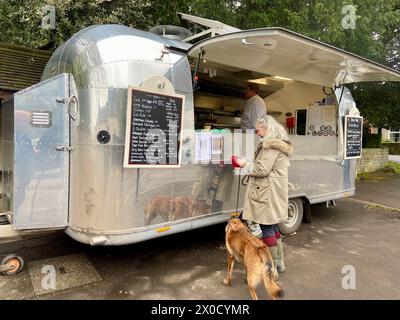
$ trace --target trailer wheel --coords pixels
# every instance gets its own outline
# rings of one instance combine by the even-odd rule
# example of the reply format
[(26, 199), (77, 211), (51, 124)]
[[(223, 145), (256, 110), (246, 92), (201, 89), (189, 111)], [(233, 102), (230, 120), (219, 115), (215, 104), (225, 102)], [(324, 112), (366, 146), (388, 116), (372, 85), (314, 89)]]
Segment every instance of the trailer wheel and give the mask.
[(22, 271), (24, 267), (24, 261), (22, 257), (18, 255), (14, 254), (10, 254), (5, 256), (1, 259), (0, 266), (0, 268), (3, 267), (9, 266), (11, 269), (2, 272), (3, 275), (14, 275)]
[(301, 199), (302, 198), (296, 198), (294, 199), (289, 199), (288, 208), (288, 217), (286, 221), (278, 225), (279, 229), (281, 233), (286, 235), (291, 234), (297, 231), (299, 228), (302, 222), (303, 216), (303, 203)]

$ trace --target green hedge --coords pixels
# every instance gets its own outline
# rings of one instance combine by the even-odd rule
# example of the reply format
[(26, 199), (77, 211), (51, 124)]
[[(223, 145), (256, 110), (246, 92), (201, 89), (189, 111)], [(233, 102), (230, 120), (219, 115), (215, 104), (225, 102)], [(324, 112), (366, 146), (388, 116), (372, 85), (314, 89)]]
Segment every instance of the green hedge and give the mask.
[(389, 154), (392, 155), (400, 155), (400, 143), (382, 143), (383, 148), (384, 147), (387, 147), (389, 150)]
[(363, 148), (381, 148), (381, 144), (382, 136), (381, 134), (371, 134), (363, 132)]

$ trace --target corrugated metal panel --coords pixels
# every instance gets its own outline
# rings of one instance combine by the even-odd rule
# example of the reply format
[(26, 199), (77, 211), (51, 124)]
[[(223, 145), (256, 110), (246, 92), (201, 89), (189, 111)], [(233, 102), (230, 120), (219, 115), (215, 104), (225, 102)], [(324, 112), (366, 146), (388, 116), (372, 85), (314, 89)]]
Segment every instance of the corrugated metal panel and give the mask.
[(0, 42), (0, 89), (16, 91), (26, 88), (39, 82), (43, 71), (47, 62), (51, 56), (51, 52), (22, 47), (20, 46)]

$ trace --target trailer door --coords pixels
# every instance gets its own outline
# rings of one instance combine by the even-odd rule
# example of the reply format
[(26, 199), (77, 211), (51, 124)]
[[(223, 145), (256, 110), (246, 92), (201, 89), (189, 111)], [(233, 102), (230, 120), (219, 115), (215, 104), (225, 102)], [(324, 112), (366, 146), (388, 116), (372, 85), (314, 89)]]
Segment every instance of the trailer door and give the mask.
[(201, 57), (206, 65), (219, 65), (234, 68), (237, 72), (248, 70), (264, 74), (268, 77), (286, 78), (322, 86), (333, 87), (355, 82), (374, 81), (400, 81), (400, 73), (394, 70), (364, 58), (293, 32), (280, 28), (266, 28), (235, 32), (206, 39), (194, 44), (188, 51), (188, 55), (194, 59)]
[(69, 151), (69, 125), (68, 104), (70, 88), (70, 74), (61, 74), (55, 77), (42, 82), (19, 92), (14, 95), (14, 189), (12, 202), (13, 222), (15, 230), (28, 229), (49, 229), (66, 227), (68, 219)]

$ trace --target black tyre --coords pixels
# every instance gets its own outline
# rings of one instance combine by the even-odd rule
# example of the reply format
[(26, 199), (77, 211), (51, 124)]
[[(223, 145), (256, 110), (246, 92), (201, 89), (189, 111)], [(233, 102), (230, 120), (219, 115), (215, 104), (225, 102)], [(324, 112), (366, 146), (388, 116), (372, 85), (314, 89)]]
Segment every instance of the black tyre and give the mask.
[(1, 259), (0, 265), (5, 265), (9, 264), (13, 266), (11, 270), (6, 271), (1, 274), (5, 275), (13, 275), (18, 273), (22, 271), (24, 267), (24, 261), (22, 257), (18, 255), (14, 254), (10, 254), (5, 256)]
[(297, 231), (302, 223), (304, 207), (301, 198), (297, 198), (293, 199), (289, 199), (288, 214), (288, 218), (285, 222), (278, 225), (279, 229), (282, 234), (287, 235), (291, 234)]

